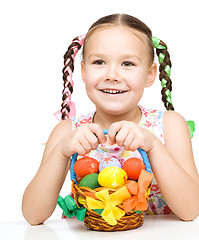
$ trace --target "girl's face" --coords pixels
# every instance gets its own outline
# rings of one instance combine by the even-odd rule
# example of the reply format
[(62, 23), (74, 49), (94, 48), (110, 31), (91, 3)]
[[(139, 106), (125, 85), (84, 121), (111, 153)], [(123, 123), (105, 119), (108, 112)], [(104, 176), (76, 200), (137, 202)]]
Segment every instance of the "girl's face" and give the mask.
[(143, 94), (144, 88), (151, 86), (155, 79), (156, 73), (156, 64), (150, 64), (149, 51), (146, 36), (138, 31), (122, 26), (111, 26), (113, 27), (102, 28), (97, 30), (87, 39), (84, 59), (81, 64), (82, 76), (86, 89), (88, 95), (91, 100), (96, 106), (96, 111), (102, 111), (109, 114), (115, 115), (124, 114), (133, 110), (138, 104)]

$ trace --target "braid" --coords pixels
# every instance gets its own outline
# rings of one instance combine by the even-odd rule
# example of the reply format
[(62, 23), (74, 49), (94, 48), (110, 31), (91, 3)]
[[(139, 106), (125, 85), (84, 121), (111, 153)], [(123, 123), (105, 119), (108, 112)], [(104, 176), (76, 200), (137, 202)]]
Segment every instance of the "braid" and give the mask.
[(74, 83), (72, 79), (72, 73), (74, 70), (74, 63), (75, 57), (77, 53), (83, 44), (84, 42), (84, 36), (80, 36), (73, 39), (72, 44), (69, 46), (67, 51), (64, 56), (64, 63), (63, 74), (64, 88), (62, 92), (62, 101), (63, 101), (61, 105), (62, 109), (61, 110), (62, 116), (62, 120), (67, 119), (70, 111), (71, 99), (71, 95), (73, 91), (73, 87)]
[[(83, 44), (84, 43), (85, 35), (81, 36), (73, 39), (72, 44), (69, 46), (67, 51), (64, 56), (64, 63), (63, 74), (64, 88), (62, 92), (62, 101), (63, 101), (61, 105), (62, 109), (61, 108), (62, 118), (63, 120), (68, 118), (68, 115), (70, 111), (71, 99), (71, 95), (73, 91), (73, 86), (74, 84), (72, 78), (72, 73), (74, 70), (74, 60), (77, 53)], [(171, 68), (171, 64), (169, 52), (167, 50), (167, 46), (164, 42), (159, 39), (155, 37), (152, 37), (153, 44), (156, 49), (156, 53), (159, 59), (160, 66), (159, 69), (159, 78), (161, 82), (162, 88), (161, 92), (162, 94), (162, 100), (167, 110), (174, 110), (173, 104), (171, 99), (172, 83), (172, 82), (170, 78)]]
[(167, 46), (164, 42), (159, 39), (155, 38), (157, 37), (152, 37), (153, 44), (156, 49), (156, 53), (159, 59), (159, 65), (160, 63), (159, 70), (159, 78), (161, 82), (162, 88), (161, 92), (162, 96), (162, 101), (164, 102), (164, 106), (165, 106), (167, 110), (174, 110), (173, 104), (171, 99), (172, 83), (171, 78), (170, 80), (171, 68), (171, 64), (169, 52), (167, 50)]

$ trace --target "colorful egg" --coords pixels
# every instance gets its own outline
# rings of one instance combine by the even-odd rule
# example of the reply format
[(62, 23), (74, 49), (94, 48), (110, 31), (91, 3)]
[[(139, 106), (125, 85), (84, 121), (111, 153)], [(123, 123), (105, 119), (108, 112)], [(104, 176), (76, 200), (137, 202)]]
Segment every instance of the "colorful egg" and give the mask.
[(101, 173), (102, 169), (103, 169), (107, 167), (115, 166), (116, 167), (122, 168), (121, 164), (117, 159), (116, 157), (108, 157), (110, 158), (106, 158), (100, 162), (99, 166), (99, 170)]
[(82, 178), (89, 174), (94, 173), (98, 173), (99, 171), (99, 162), (95, 159), (88, 157), (84, 157), (82, 158), (81, 158), (75, 162), (74, 166), (74, 170), (76, 174), (80, 178)]
[(98, 180), (98, 175), (97, 173), (94, 173), (90, 174), (86, 176), (80, 181), (79, 186), (79, 187), (83, 186), (87, 187), (91, 189), (94, 189), (100, 187)]
[(127, 180), (127, 176), (126, 172), (122, 169), (118, 167), (114, 167), (114, 166), (112, 167), (107, 167), (102, 170), (99, 174), (98, 179), (99, 184), (104, 187), (115, 188), (124, 184)]
[(131, 158), (127, 159), (124, 163), (122, 169), (127, 173), (128, 179), (135, 180), (137, 180), (138, 179), (142, 169), (145, 169), (145, 166), (142, 160), (138, 158)]

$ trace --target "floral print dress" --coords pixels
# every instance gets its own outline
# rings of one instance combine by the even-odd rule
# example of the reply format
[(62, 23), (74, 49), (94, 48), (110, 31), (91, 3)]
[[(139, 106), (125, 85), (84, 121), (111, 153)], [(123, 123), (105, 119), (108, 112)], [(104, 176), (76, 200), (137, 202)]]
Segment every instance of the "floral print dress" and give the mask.
[[(84, 155), (94, 158), (99, 161), (99, 162), (105, 158), (116, 157), (120, 162), (122, 166), (125, 161), (129, 158), (136, 157), (142, 159), (141, 154), (137, 151), (134, 152), (125, 150), (124, 148), (116, 145), (111, 145), (99, 144), (97, 149), (90, 152), (91, 153)], [(163, 116), (164, 112), (162, 111), (147, 109), (141, 106), (139, 106), (142, 113), (141, 119), (138, 125), (148, 130), (161, 140), (162, 143), (165, 144), (164, 140), (163, 131)], [(164, 200), (157, 183), (155, 178), (153, 178), (151, 189), (149, 197), (148, 204), (149, 207), (145, 214), (153, 215), (168, 214), (172, 213), (168, 206)], [(72, 118), (72, 124), (73, 130), (83, 124), (92, 123), (95, 111), (85, 115), (81, 115), (80, 117), (76, 117)]]

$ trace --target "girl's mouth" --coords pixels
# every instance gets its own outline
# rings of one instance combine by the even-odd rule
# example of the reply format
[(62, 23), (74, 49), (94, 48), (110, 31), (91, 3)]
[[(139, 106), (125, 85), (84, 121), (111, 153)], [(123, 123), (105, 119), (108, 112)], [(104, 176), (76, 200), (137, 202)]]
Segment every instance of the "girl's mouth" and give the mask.
[(101, 89), (103, 90), (99, 90), (105, 93), (112, 94), (120, 94), (126, 92), (126, 90), (115, 90), (105, 89)]

